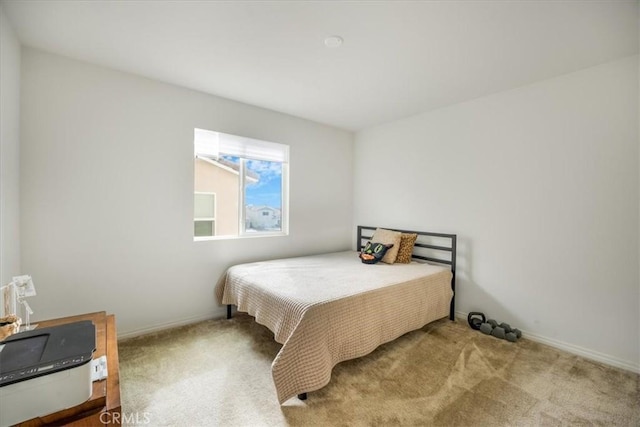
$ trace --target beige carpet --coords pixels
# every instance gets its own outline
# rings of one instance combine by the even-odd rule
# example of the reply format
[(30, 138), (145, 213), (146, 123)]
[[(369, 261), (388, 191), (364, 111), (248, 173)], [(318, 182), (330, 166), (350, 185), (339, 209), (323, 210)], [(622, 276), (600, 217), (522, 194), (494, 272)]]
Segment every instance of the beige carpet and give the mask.
[(269, 367), (279, 348), (269, 330), (257, 324), (248, 315), (236, 314), (234, 319), (210, 321), (123, 341), (119, 344), (123, 412), (126, 420), (156, 426), (236, 426), (325, 425), (338, 426), (393, 425), (526, 426), (603, 425), (640, 426), (640, 375), (606, 366), (524, 339), (514, 344), (473, 331), (463, 322), (438, 321), (380, 347), (368, 356), (339, 364), (334, 369), (331, 382), (321, 390), (311, 393), (305, 403), (293, 398), (280, 407), (277, 401)]

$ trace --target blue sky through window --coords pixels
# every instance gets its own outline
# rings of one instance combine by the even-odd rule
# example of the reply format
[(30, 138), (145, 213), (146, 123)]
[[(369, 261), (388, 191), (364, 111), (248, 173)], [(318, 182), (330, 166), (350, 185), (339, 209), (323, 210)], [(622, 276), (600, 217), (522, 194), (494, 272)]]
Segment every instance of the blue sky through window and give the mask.
[[(245, 204), (252, 205), (260, 206), (264, 205), (280, 209), (282, 208), (282, 164), (278, 162), (274, 162), (253, 160), (246, 160), (246, 168), (258, 176), (259, 178), (257, 183), (253, 183), (245, 187)], [(223, 159), (238, 164), (240, 158), (233, 156), (223, 156)]]
[(249, 170), (255, 173), (259, 176), (259, 181), (246, 187), (245, 199), (247, 204), (258, 205), (264, 205), (276, 208), (281, 209), (282, 205), (282, 164), (277, 162), (261, 161), (248, 160), (246, 166)]

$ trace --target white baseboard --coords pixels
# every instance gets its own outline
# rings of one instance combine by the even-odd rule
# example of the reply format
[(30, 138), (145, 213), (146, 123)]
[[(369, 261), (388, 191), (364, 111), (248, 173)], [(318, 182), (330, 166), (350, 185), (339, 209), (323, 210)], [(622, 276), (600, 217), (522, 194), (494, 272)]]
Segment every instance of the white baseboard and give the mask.
[[(616, 357), (582, 347), (527, 331), (521, 329), (524, 338), (537, 342), (565, 351), (569, 353), (587, 358), (608, 365), (630, 371), (636, 373), (640, 373), (640, 364), (625, 360), (620, 359)], [(466, 324), (468, 313), (456, 311), (456, 317), (462, 319)]]
[(194, 316), (173, 321), (132, 330), (121, 333), (118, 333), (118, 340), (139, 336), (164, 330), (186, 325), (216, 318), (221, 318), (220, 314), (216, 315), (216, 313), (209, 313), (207, 314)]

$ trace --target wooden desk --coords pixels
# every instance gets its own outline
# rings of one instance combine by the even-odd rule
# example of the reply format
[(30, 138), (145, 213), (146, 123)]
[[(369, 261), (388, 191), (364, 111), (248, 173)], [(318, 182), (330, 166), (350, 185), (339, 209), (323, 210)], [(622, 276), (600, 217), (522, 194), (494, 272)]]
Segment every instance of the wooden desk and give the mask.
[(108, 315), (104, 312), (97, 312), (88, 314), (38, 322), (38, 329), (68, 323), (84, 320), (91, 320), (96, 328), (96, 350), (93, 355), (94, 360), (106, 354), (108, 375), (106, 379), (93, 382), (93, 390), (91, 398), (87, 401), (77, 406), (44, 416), (32, 419), (18, 425), (22, 427), (44, 426), (51, 425), (59, 426), (64, 425), (76, 427), (89, 426), (96, 426), (119, 425), (121, 420), (121, 412), (118, 353), (115, 320), (115, 315)]

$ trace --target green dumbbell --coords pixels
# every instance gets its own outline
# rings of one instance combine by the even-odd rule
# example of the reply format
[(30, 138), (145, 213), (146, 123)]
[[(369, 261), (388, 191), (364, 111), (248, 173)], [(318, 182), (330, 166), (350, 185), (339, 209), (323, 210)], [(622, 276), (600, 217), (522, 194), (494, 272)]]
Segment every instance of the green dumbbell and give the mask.
[(511, 342), (517, 342), (518, 338), (516, 334), (512, 332), (509, 332), (505, 334), (505, 339)]
[(520, 337), (521, 339), (522, 333), (519, 329), (515, 328), (512, 330), (512, 334), (513, 332), (519, 340)]
[(488, 322), (492, 327), (493, 328), (497, 327), (498, 326), (499, 326), (496, 320), (492, 319), (488, 319), (490, 320), (487, 320), (487, 324)]

